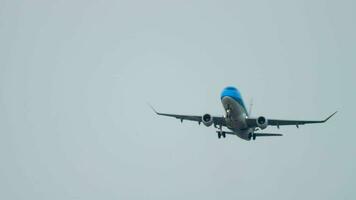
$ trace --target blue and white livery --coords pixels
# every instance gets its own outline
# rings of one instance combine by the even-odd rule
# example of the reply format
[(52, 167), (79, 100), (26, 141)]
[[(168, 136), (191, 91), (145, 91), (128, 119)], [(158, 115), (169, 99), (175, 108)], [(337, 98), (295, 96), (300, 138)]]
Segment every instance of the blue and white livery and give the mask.
[[(208, 127), (212, 125), (217, 129), (218, 138), (224, 137), (225, 138), (227, 134), (235, 135), (245, 140), (254, 140), (258, 137), (267, 136), (282, 136), (282, 134), (276, 133), (266, 133), (256, 132), (266, 128), (269, 126), (277, 126), (278, 129), (280, 126), (289, 125), (295, 125), (298, 129), (299, 125), (318, 123), (324, 123), (334, 115), (337, 113), (335, 112), (324, 120), (315, 121), (295, 120), (289, 120), (267, 119), (266, 117), (262, 116), (255, 118), (249, 116), (250, 113), (247, 110), (240, 92), (234, 87), (229, 86), (224, 89), (221, 94), (221, 101), (225, 111), (225, 116), (221, 117), (213, 116), (209, 114), (205, 114), (201, 116), (191, 115), (181, 115), (162, 113), (158, 112), (153, 109), (156, 113), (156, 114), (165, 116), (174, 117), (181, 120), (182, 123), (184, 120), (195, 121), (200, 124), (202, 123)], [(230, 131), (224, 131), (222, 127), (226, 127)]]

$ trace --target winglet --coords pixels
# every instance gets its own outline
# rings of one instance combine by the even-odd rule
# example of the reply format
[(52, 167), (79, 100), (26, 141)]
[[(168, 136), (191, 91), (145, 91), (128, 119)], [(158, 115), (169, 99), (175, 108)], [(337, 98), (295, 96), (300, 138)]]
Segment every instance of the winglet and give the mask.
[(325, 122), (329, 120), (329, 119), (335, 115), (338, 111), (335, 112), (328, 117), (324, 120), (322, 121)]
[(156, 111), (153, 106), (149, 103), (147, 103), (150, 108), (157, 114), (158, 114), (160, 113)]

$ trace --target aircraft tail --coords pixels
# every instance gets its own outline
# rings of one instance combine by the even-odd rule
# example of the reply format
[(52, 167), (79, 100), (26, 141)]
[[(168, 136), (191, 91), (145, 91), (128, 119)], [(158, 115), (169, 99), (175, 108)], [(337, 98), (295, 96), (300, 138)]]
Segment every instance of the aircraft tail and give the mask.
[(248, 114), (250, 116), (251, 116), (253, 105), (253, 100), (251, 97), (250, 102)]

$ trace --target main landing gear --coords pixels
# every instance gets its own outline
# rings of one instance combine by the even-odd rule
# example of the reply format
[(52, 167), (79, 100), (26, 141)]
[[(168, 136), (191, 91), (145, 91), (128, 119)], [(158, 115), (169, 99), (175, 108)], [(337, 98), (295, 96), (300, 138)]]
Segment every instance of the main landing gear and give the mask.
[(221, 137), (226, 138), (226, 133), (224, 132), (218, 132), (218, 136), (219, 140)]
[(256, 139), (256, 135), (253, 133), (249, 133), (249, 137), (251, 140), (251, 137), (254, 141)]
[(219, 129), (219, 131), (217, 131), (219, 140), (220, 139), (222, 135), (223, 138), (226, 138), (226, 134), (223, 130), (222, 132), (222, 126), (220, 126)]

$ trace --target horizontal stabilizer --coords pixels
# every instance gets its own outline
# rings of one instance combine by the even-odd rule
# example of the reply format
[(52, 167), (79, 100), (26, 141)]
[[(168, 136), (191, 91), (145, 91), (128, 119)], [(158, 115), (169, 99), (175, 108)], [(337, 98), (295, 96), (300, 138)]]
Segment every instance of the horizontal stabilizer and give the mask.
[(283, 136), (283, 134), (271, 133), (254, 133), (254, 137), (258, 137), (269, 136)]

